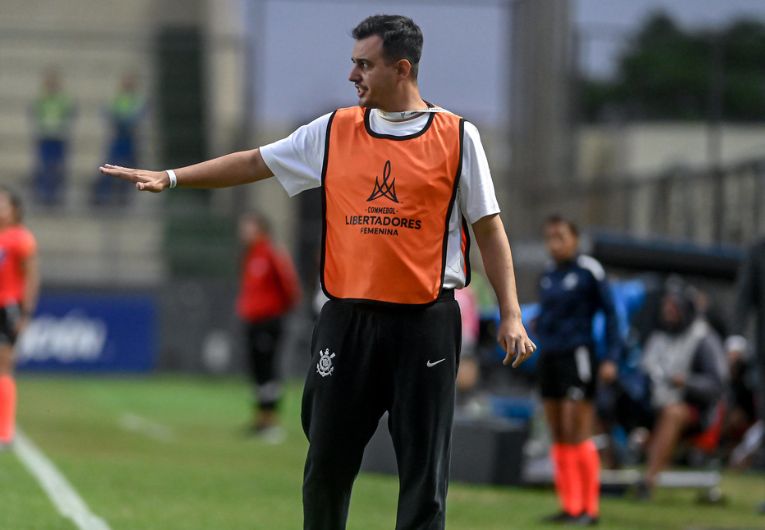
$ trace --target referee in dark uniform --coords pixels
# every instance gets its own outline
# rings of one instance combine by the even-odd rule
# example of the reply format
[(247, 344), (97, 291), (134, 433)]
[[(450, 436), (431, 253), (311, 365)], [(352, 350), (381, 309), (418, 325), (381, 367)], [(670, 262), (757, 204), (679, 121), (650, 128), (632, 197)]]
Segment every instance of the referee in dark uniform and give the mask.
[[(594, 417), (593, 401), (598, 376), (609, 382), (616, 378), (616, 362), (620, 349), (613, 299), (602, 267), (594, 258), (578, 253), (578, 229), (574, 223), (559, 216), (550, 216), (544, 226), (545, 241), (552, 260), (539, 280), (540, 313), (536, 322), (536, 331), (540, 345), (540, 356), (538, 364), (538, 378), (546, 416), (553, 440), (551, 455), (554, 467), (556, 487), (562, 510), (548, 518), (549, 522), (595, 525), (599, 519), (599, 486), (600, 463), (597, 450), (592, 440)], [(600, 365), (595, 353), (592, 332), (592, 319), (600, 309), (605, 313), (608, 348), (606, 360)]]
[(321, 280), (329, 301), (322, 310), (312, 340), (312, 360), (304, 389), (302, 423), (310, 444), (305, 469), (303, 492), (304, 529), (339, 530), (345, 528), (352, 486), (360, 466), (363, 450), (384, 411), (389, 411), (389, 425), (398, 461), (400, 488), (396, 528), (400, 530), (439, 530), (444, 528), (451, 432), (460, 341), (460, 315), (453, 291), (469, 282), (468, 230), (471, 226), (501, 310), (498, 340), (507, 353), (505, 364), (519, 365), (536, 350), (522, 325), (509, 242), (498, 214), (486, 158), (474, 125), (421, 99), (416, 79), (423, 41), (421, 30), (410, 18), (379, 14), (362, 21), (353, 31), (352, 69), (349, 78), (356, 88), (359, 106), (340, 109), (298, 129), (289, 137), (259, 149), (236, 153), (173, 171), (147, 171), (104, 165), (102, 172), (134, 182), (139, 190), (158, 192), (174, 187), (223, 187), (250, 183), (275, 176), (291, 195), (312, 187), (322, 187), (324, 219)]

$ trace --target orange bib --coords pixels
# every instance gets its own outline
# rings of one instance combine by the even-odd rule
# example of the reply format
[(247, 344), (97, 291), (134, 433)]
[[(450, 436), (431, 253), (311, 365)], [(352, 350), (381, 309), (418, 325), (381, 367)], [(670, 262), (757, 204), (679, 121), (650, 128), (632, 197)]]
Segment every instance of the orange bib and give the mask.
[(462, 163), (463, 119), (447, 112), (431, 113), (424, 129), (417, 134), (399, 137), (374, 133), (369, 126), (369, 109), (353, 107), (338, 110), (330, 117), (322, 178), (324, 215), (322, 265), (322, 287), (329, 298), (363, 300), (401, 304), (429, 304), (437, 299), (443, 284), (449, 221), (459, 181)]

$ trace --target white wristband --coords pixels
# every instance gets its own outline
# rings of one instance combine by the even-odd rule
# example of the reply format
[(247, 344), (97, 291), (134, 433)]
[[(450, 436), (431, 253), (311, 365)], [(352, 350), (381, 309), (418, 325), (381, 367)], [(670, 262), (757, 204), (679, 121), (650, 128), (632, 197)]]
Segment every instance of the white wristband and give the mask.
[(165, 171), (168, 174), (170, 182), (169, 184), (169, 188), (172, 189), (176, 187), (177, 185), (177, 177), (173, 169), (169, 169)]

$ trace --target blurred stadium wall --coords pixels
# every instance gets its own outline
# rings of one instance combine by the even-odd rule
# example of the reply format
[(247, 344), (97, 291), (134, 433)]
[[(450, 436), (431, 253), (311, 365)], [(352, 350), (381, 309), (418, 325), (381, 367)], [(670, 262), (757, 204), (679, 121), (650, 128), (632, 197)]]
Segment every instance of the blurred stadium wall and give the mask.
[[(178, 366), (198, 366), (199, 346), (212, 341), (213, 349), (221, 350), (220, 332), (210, 337), (209, 329), (231, 328), (233, 283), (236, 266), (233, 213), (245, 207), (239, 194), (184, 191), (168, 198), (131, 193), (128, 206), (92, 207), (89, 199), (98, 168), (105, 160), (110, 134), (105, 112), (123, 74), (133, 71), (149, 104), (139, 134), (139, 160), (142, 167), (174, 167), (246, 146), (248, 137), (246, 46), (242, 1), (138, 1), (70, 2), (4, 0), (0, 20), (0, 169), (3, 182), (20, 189), (27, 199), (27, 220), (39, 239), (44, 286), (43, 307), (63, 322), (73, 314), (54, 312), (62, 300), (71, 300), (72, 309), (92, 333), (111, 319), (96, 308), (105, 300), (116, 306), (127, 295), (143, 295), (156, 306), (160, 355), (157, 366), (173, 365), (173, 352), (193, 352), (187, 356), (179, 354)], [(37, 158), (31, 107), (40, 90), (45, 72), (54, 69), (59, 73), (64, 90), (76, 104), (64, 198), (58, 207), (44, 207), (34, 203), (29, 185)], [(80, 307), (81, 296), (93, 296)], [(113, 350), (104, 342), (104, 355)]]

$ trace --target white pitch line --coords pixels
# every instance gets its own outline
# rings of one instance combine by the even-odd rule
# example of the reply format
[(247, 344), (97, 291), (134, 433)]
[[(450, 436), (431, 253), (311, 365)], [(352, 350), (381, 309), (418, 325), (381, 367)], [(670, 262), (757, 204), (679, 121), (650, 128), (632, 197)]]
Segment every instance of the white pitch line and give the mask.
[(169, 443), (173, 441), (174, 437), (173, 431), (169, 428), (161, 424), (132, 413), (125, 413), (119, 419), (119, 424), (123, 429), (137, 433), (160, 442)]
[(104, 520), (92, 513), (87, 505), (74, 488), (37, 446), (18, 429), (12, 446), (16, 455), (38, 482), (62, 516), (73, 521), (79, 530), (111, 530)]

